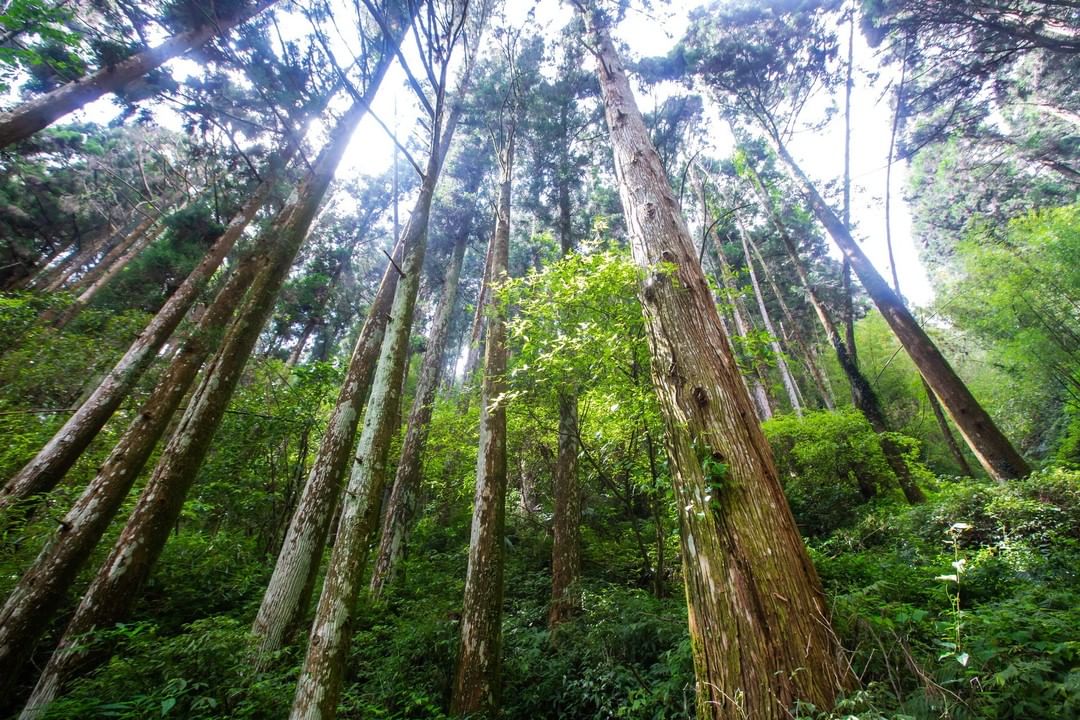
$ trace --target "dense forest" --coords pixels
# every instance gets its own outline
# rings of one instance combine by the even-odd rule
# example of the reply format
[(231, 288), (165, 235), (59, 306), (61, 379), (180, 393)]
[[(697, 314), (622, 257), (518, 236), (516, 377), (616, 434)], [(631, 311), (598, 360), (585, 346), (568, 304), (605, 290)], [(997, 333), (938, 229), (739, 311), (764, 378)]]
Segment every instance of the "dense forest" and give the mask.
[(716, 0), (704, 7), (617, 0), (1, 0), (0, 30), (0, 716), (16, 718), (595, 718), (741, 720), (1080, 718), (1080, 4), (1056, 0)]

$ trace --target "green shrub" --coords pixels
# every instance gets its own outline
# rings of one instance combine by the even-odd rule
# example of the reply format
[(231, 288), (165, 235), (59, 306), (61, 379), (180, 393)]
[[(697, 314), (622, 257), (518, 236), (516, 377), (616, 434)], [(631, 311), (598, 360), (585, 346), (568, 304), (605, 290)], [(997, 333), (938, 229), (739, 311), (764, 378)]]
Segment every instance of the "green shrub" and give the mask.
[(808, 536), (821, 537), (836, 529), (850, 524), (855, 518), (855, 510), (872, 496), (896, 485), (896, 481), (883, 453), (879, 438), (861, 413), (852, 409), (837, 411), (821, 411), (808, 413), (801, 418), (792, 415), (778, 416), (764, 423), (763, 428), (773, 450), (781, 480), (793, 512), (802, 532)]

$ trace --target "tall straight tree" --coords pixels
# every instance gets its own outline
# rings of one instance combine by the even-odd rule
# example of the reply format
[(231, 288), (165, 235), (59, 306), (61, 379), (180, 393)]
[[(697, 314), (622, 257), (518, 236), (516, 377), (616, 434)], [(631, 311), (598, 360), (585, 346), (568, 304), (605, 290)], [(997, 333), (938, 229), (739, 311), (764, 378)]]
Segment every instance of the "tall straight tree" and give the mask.
[(126, 615), (156, 561), (181, 510), (186, 495), (194, 481), (245, 364), (274, 305), (275, 298), (307, 233), (357, 124), (362, 120), (400, 42), (403, 20), (396, 13), (390, 18), (379, 18), (381, 24), (393, 27), (393, 34), (380, 32), (380, 39), (374, 40), (364, 95), (357, 97), (335, 126), (325, 146), (267, 232), (275, 245), (270, 257), (258, 271), (220, 349), (209, 364), (117, 542), (78, 607), (23, 711), (23, 720), (40, 717), (68, 679), (82, 669), (92, 656), (82, 639), (94, 628), (107, 627)]
[(497, 301), (496, 288), (508, 278), (511, 203), (516, 143), (521, 111), (522, 88), (519, 70), (519, 35), (512, 32), (502, 34), (501, 57), (495, 63), (489, 95), (494, 112), (489, 127), (499, 167), (499, 184), (495, 228), (489, 249), (484, 306), (485, 339), (476, 482), (456, 670), (451, 692), (450, 711), (461, 715), (492, 716), (498, 713), (501, 684), (501, 641), (505, 507), (507, 478), (506, 391), (507, 344), (506, 309)]
[(457, 232), (449, 266), (444, 277), (442, 294), (425, 345), (425, 350), (394, 481), (384, 514), (379, 543), (369, 588), (373, 596), (379, 597), (387, 585), (400, 575), (400, 567), (418, 510), (423, 453), (429, 431), (434, 402), (445, 363), (445, 353), (467, 241), (472, 233), (478, 211), (475, 196), (487, 168), (469, 153), (460, 156), (467, 174), (462, 189), (464, 208), (463, 215), (453, 214)]
[(589, 43), (597, 57), (598, 72), (634, 260), (646, 273), (640, 293), (653, 363), (652, 374), (666, 428), (666, 444), (680, 521), (684, 572), (697, 685), (698, 718), (787, 718), (798, 700), (826, 709), (853, 680), (829, 625), (821, 587), (785, 499), (768, 444), (756, 420), (687, 229), (632, 94), (627, 74), (610, 38), (605, 16), (593, 9), (581, 8), (590, 33)]
[[(378, 526), (387, 472), (387, 458), (400, 413), (402, 378), (425, 255), (432, 199), (461, 111), (461, 96), (467, 89), (477, 46), (487, 16), (483, 5), (473, 9), (475, 17), (466, 13), (468, 6), (452, 1), (434, 4), (414, 22), (429, 51), (423, 59), (432, 97), (417, 92), (430, 110), (430, 132), (427, 161), (423, 170), (419, 195), (402, 237), (403, 262), (368, 401), (351, 474), (343, 497), (334, 545), (309, 637), (306, 656), (299, 678), (290, 715), (294, 720), (330, 720), (336, 716), (352, 627), (353, 610), (360, 592), (371, 538)], [(450, 102), (448, 74), (458, 47), (464, 46), (464, 66), (458, 86), (456, 102)]]
[(47, 127), (60, 118), (107, 94), (114, 93), (160, 66), (167, 61), (222, 35), (271, 6), (277, 0), (259, 0), (248, 6), (232, 6), (232, 13), (218, 15), (211, 4), (199, 7), (195, 14), (199, 18), (196, 26), (171, 37), (159, 45), (141, 51), (121, 61), (108, 65), (85, 77), (72, 81), (0, 115), (0, 149), (22, 140)]

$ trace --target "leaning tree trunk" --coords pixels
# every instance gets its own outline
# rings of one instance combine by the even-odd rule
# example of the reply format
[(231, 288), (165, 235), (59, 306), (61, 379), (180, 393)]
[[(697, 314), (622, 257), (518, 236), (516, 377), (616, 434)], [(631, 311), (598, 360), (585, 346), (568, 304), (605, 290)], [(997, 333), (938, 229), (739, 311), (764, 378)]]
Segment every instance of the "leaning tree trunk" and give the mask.
[(338, 501), (342, 479), (351, 457), (361, 406), (368, 394), (399, 277), (394, 265), (389, 263), (353, 350), (347, 372), (308, 478), (293, 514), (252, 629), (258, 640), (258, 662), (262, 662), (285, 643), (297, 628), (313, 588), (315, 577)]
[(48, 292), (54, 292), (61, 289), (68, 281), (74, 275), (82, 268), (86, 266), (100, 253), (110, 247), (114, 237), (121, 229), (110, 225), (110, 229), (101, 235), (90, 240), (67, 257), (53, 269), (48, 270), (47, 274), (40, 278), (35, 278), (31, 285), (32, 289)]
[(21, 577), (0, 611), (0, 693), (8, 692), (17, 679), (17, 674), (75, 582), (78, 575), (120, 508), (135, 480), (167, 427), (209, 353), (214, 350), (255, 275), (258, 258), (251, 257), (241, 263), (219, 292), (202, 317), (195, 332), (180, 348), (152, 392), (93, 479), (64, 517), (31, 566)]
[(272, 5), (275, 0), (260, 0), (248, 9), (239, 10), (233, 17), (209, 19), (198, 27), (173, 36), (158, 46), (144, 50), (114, 64), (106, 65), (90, 75), (68, 83), (0, 115), (0, 149), (28, 137), (62, 117), (107, 94), (116, 92), (129, 83), (140, 78), (164, 63), (223, 34)]
[(427, 228), (432, 194), (438, 174), (429, 163), (420, 198), (405, 228), (403, 274), (398, 283), (368, 401), (351, 475), (342, 500), (342, 508), (333, 550), (310, 634), (307, 655), (299, 680), (290, 717), (295, 720), (335, 717), (351, 630), (352, 612), (359, 594), (370, 540), (378, 524), (386, 476), (388, 454), (398, 419), (403, 371), (426, 247)]
[(428, 339), (394, 481), (384, 516), (380, 539), (370, 583), (371, 595), (380, 597), (384, 588), (398, 577), (409, 533), (416, 517), (420, 488), (423, 453), (429, 431), (434, 401), (439, 384), (451, 318), (455, 304), (461, 269), (469, 233), (468, 222), (465, 228), (459, 230), (450, 265), (446, 272), (443, 290)]
[(635, 262), (647, 272), (640, 293), (653, 364), (653, 380), (666, 428), (666, 442), (679, 517), (690, 630), (697, 682), (697, 716), (702, 719), (787, 718), (798, 700), (826, 710), (853, 680), (830, 624), (820, 583), (785, 499), (770, 450), (741, 382), (730, 344), (722, 329), (692, 242), (632, 94), (628, 78), (602, 20), (594, 15), (588, 19), (614, 155), (616, 171)]
[(804, 187), (813, 210), (843, 254), (848, 258), (857, 276), (923, 377), (934, 391), (980, 463), (991, 477), (1000, 482), (1030, 474), (1030, 468), (956, 373), (937, 347), (896, 294), (882, 278), (842, 221), (829, 206), (780, 140), (773, 137), (777, 152)]
[(204, 257), (166, 302), (97, 387), (39, 453), (0, 489), (0, 509), (24, 503), (31, 497), (50, 491), (61, 481), (125, 398), (186, 314), (258, 211), (266, 202), (276, 183), (279, 169), (289, 158), (291, 150), (278, 163), (272, 164), (264, 179)]
[(829, 311), (810, 279), (799, 253), (797, 244), (773, 205), (756, 171), (748, 164), (749, 181), (765, 211), (771, 218), (829, 342), (833, 348), (840, 366), (849, 382), (853, 404), (865, 417), (879, 437), (883, 452), (906, 499), (912, 504), (925, 502), (925, 496), (916, 483), (899, 444), (890, 436), (885, 414), (878, 397), (870, 383), (848, 351), (848, 347), (841, 337)]
[(770, 335), (770, 344), (777, 362), (777, 367), (793, 410), (797, 416), (802, 417), (802, 410), (797, 387), (788, 366), (780, 345), (779, 336), (772, 323), (754, 268), (747, 238), (747, 232), (740, 219), (738, 225), (742, 247), (748, 273), (765, 330)]
[[(893, 250), (891, 217), (892, 177), (896, 140), (900, 128), (901, 112), (904, 104), (907, 81), (908, 51), (906, 38), (902, 55), (901, 74), (896, 90), (896, 101), (886, 165), (884, 211), (886, 245), (892, 278), (892, 286), (896, 295), (903, 299)], [(962, 474), (973, 477), (972, 470), (953, 434), (937, 397), (928, 382), (920, 375), (923, 387), (939, 429), (953, 458)]]
[(91, 651), (82, 645), (85, 634), (96, 628), (108, 627), (126, 615), (156, 561), (180, 513), (185, 497), (194, 481), (247, 360), (274, 305), (275, 298), (306, 235), (357, 124), (366, 113), (367, 103), (389, 65), (384, 58), (369, 86), (368, 97), (357, 100), (338, 123), (316, 161), (264, 237), (275, 243), (272, 257), (259, 271), (220, 349), (207, 368), (113, 550), (83, 598), (25, 707), (21, 720), (37, 719), (60, 691), (64, 683), (88, 663)]
[[(461, 637), (450, 707), (453, 714), (485, 716), (498, 713), (501, 678), (501, 628), (503, 589), (503, 552), (507, 474), (505, 376), (507, 361), (505, 309), (500, 306), (489, 286), (485, 306), (486, 320), (483, 382), (481, 396), (478, 463), (466, 580), (461, 619)], [(508, 273), (511, 197), (515, 144), (512, 132), (499, 157), (501, 171), (496, 227), (492, 238), (488, 282), (491, 287), (506, 281)]]
[(68, 291), (81, 294), (84, 290), (93, 285), (104, 275), (109, 272), (130, 249), (134, 245), (142, 240), (160, 220), (164, 213), (148, 214), (131, 231), (113, 245), (107, 248), (102, 256), (84, 273), (67, 287)]

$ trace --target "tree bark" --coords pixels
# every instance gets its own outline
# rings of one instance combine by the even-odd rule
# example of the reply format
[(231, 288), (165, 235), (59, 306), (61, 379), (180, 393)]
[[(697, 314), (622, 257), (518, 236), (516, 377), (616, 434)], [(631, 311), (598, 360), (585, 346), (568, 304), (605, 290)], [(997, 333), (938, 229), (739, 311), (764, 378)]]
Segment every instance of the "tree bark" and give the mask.
[(205, 43), (211, 39), (220, 36), (269, 7), (276, 0), (259, 0), (255, 4), (230, 18), (217, 18), (194, 29), (177, 34), (155, 47), (144, 50), (114, 64), (103, 67), (92, 74), (71, 82), (21, 105), (9, 112), (0, 114), (0, 149), (24, 139), (47, 127), (60, 118), (107, 94), (115, 93), (129, 83), (142, 77), (165, 62)]
[(783, 494), (772, 456), (739, 378), (738, 369), (677, 204), (632, 95), (628, 78), (601, 18), (587, 17), (615, 159), (615, 166), (635, 262), (647, 272), (640, 293), (653, 363), (653, 378), (666, 428), (666, 442), (679, 516), (690, 629), (697, 680), (697, 718), (788, 718), (795, 701), (811, 702), (820, 709), (830, 708), (838, 694), (854, 682), (828, 623), (822, 589)]
[(446, 272), (442, 294), (427, 342), (416, 390), (408, 421), (408, 425), (392, 489), (387, 505), (369, 589), (373, 597), (380, 597), (385, 587), (398, 576), (409, 534), (416, 519), (424, 451), (443, 362), (450, 323), (456, 299), (462, 264), (469, 233), (468, 226), (459, 231), (450, 265)]
[(366, 113), (367, 103), (382, 79), (392, 53), (386, 52), (377, 66), (365, 97), (356, 101), (338, 123), (316, 161), (266, 234), (275, 245), (270, 260), (258, 270), (244, 303), (229, 329), (223, 344), (206, 369), (204, 375), (112, 551), (81, 602), (35, 688), (21, 716), (22, 720), (37, 719), (62, 688), (63, 684), (89, 662), (90, 652), (83, 644), (86, 634), (97, 628), (108, 627), (125, 616), (136, 599), (177, 520), (185, 498), (194, 481), (247, 360), (274, 305), (274, 301), (313, 220), (356, 125)]
[[(578, 479), (578, 395), (568, 381), (566, 389), (560, 393), (558, 400), (559, 415), (558, 448), (553, 481), (553, 495), (552, 596), (548, 617), (548, 628), (553, 631), (564, 621), (576, 614), (581, 608), (580, 592), (576, 586), (580, 578), (581, 564), (580, 532), (581, 516), (581, 495)], [(570, 138), (565, 136), (560, 149), (558, 200), (560, 241), (563, 258), (573, 251), (572, 212), (569, 182), (571, 169), (568, 154)], [(566, 128), (565, 107), (562, 108), (561, 127)]]
[(129, 393), (189, 310), (260, 208), (265, 205), (276, 182), (280, 167), (287, 163), (292, 151), (286, 151), (277, 167), (272, 164), (266, 176), (200, 262), (160, 309), (153, 319), (133, 342), (123, 356), (63, 426), (32, 460), (10, 479), (0, 492), (0, 509), (5, 509), (16, 503), (23, 504), (32, 496), (48, 492), (60, 482)]
[(548, 627), (554, 631), (560, 624), (581, 610), (580, 592), (576, 586), (579, 580), (581, 568), (580, 531), (581, 512), (580, 489), (577, 476), (578, 434), (578, 403), (576, 394), (564, 393), (559, 398), (558, 450), (554, 476), (554, 500), (552, 566), (552, 598), (548, 616)]
[[(462, 615), (460, 644), (450, 706), (452, 713), (460, 715), (493, 716), (498, 712), (501, 681), (501, 626), (503, 591), (503, 553), (507, 475), (505, 375), (507, 362), (505, 309), (500, 307), (489, 287), (485, 303), (486, 339), (481, 400), (477, 475)], [(504, 282), (508, 275), (511, 197), (515, 142), (512, 130), (498, 157), (501, 171), (495, 231), (491, 243), (488, 283), (494, 285)]]
[(182, 346), (147, 400), (85, 490), (64, 517), (31, 566), (20, 578), (0, 612), (0, 693), (8, 692), (17, 678), (17, 674), (75, 582), (78, 575), (118, 511), (136, 479), (168, 425), (206, 358), (217, 346), (235, 308), (239, 306), (255, 274), (258, 258), (251, 257), (236, 268), (200, 320), (197, 330)]
[(999, 482), (1026, 476), (1031, 469), (959, 377), (934, 343), (874, 267), (841, 220), (828, 205), (780, 140), (774, 137), (773, 141), (779, 154), (805, 189), (813, 211), (841, 251), (851, 262), (852, 268), (922, 375), (934, 391), (980, 463), (991, 477)]

